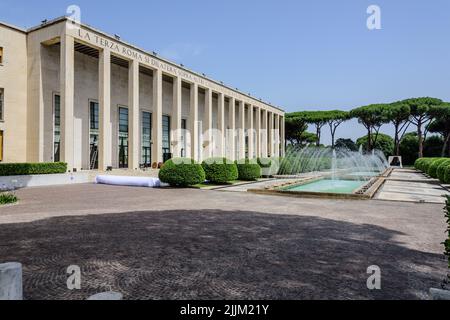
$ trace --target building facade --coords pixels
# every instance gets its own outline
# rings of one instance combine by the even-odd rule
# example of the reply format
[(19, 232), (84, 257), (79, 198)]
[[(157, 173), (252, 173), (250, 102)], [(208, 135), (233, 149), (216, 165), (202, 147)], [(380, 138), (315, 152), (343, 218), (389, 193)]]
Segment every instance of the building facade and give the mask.
[(232, 160), (261, 157), (278, 157), (284, 155), (284, 111), (276, 107), (173, 63), (124, 42), (117, 36), (111, 36), (87, 26), (62, 17), (25, 31), (0, 22), (0, 162), (67, 162), (69, 170), (86, 170), (114, 168), (136, 169), (165, 161), (171, 157), (190, 157), (198, 161), (211, 157), (226, 157)]

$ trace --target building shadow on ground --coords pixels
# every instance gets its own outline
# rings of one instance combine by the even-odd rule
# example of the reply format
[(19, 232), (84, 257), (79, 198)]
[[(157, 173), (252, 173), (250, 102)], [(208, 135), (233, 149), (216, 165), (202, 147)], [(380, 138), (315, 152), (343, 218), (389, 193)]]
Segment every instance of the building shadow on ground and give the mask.
[[(362, 225), (309, 216), (272, 215), (255, 212), (230, 212), (215, 210), (193, 211), (133, 212), (128, 213), (51, 218), (30, 223), (2, 225), (0, 235), (0, 261), (16, 261), (24, 264), (24, 294), (26, 299), (84, 299), (93, 294), (110, 289), (121, 292), (128, 299), (374, 299), (426, 299), (429, 288), (438, 286), (446, 270), (443, 256), (410, 249), (394, 240), (398, 232), (372, 225)], [(367, 268), (373, 265), (380, 266), (382, 274), (382, 289), (378, 291), (367, 290)], [(82, 271), (81, 290), (67, 290), (67, 267), (71, 265), (79, 265)]]

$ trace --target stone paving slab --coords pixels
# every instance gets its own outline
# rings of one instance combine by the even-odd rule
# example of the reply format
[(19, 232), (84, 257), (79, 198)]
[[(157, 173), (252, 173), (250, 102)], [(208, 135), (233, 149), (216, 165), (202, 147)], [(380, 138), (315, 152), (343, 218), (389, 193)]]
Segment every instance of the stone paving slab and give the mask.
[[(250, 194), (183, 189), (157, 189), (88, 185), (23, 189), (16, 192), (21, 201), (15, 206), (0, 207), (0, 261), (18, 261), (23, 263), (24, 271), (25, 298), (30, 300), (51, 299), (85, 299), (95, 293), (111, 290), (123, 293), (125, 299), (255, 299), (260, 300), (271, 299), (428, 299), (429, 288), (439, 286), (448, 268), (442, 252), (446, 226), (441, 204), (422, 204), (386, 201), (360, 201), (317, 199), (285, 198)], [(83, 273), (82, 290), (67, 290), (67, 266), (78, 264)], [(372, 265), (380, 266), (383, 276), (382, 290), (367, 291), (367, 268)]]
[[(450, 194), (447, 190), (437, 183), (435, 179), (431, 179), (422, 174), (417, 171), (413, 173), (410, 171), (394, 170), (389, 178), (382, 187), (375, 197), (375, 199), (382, 200), (397, 201), (435, 203), (444, 204), (445, 200), (444, 196)], [(399, 179), (397, 180), (389, 180), (391, 179)], [(418, 181), (424, 181), (422, 182), (416, 182)]]

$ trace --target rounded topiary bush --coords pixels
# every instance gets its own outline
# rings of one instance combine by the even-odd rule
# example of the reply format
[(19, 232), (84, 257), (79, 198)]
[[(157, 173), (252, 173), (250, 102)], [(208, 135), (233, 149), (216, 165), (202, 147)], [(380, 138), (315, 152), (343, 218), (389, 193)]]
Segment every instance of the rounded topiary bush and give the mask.
[(448, 166), (450, 166), (450, 159), (448, 159), (442, 163), (441, 164), (437, 169), (437, 178), (442, 182), (444, 182), (445, 176), (445, 171)]
[(423, 161), (422, 166), (422, 171), (427, 174), (429, 173), (429, 169), (432, 164), (436, 159), (437, 158), (427, 158)]
[(439, 166), (448, 160), (448, 158), (440, 158), (435, 160), (434, 160), (429, 167), (427, 172), (429, 176), (433, 178), (437, 178), (437, 170)]
[(447, 165), (445, 169), (444, 178), (442, 182), (445, 184), (450, 184), (450, 165)]
[(236, 163), (238, 170), (238, 179), (244, 181), (254, 181), (260, 178), (262, 174), (260, 166), (256, 160), (252, 160), (246, 159), (245, 160), (241, 160), (236, 162)]
[(205, 160), (202, 164), (205, 173), (206, 179), (212, 183), (220, 184), (230, 182), (238, 179), (238, 169), (235, 163), (225, 158), (213, 158)]
[(186, 158), (176, 158), (167, 161), (162, 167), (159, 173), (159, 177), (162, 182), (167, 183), (172, 186), (179, 187), (183, 187), (192, 186), (201, 183), (205, 182), (205, 173), (201, 165), (196, 163), (194, 160)]

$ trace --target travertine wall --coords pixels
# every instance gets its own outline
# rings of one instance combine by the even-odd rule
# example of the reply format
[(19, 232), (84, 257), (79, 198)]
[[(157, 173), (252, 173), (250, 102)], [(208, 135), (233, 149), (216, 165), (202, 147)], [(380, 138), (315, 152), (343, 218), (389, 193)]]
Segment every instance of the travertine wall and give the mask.
[(4, 88), (4, 121), (0, 121), (0, 128), (3, 132), (3, 162), (22, 162), (26, 161), (27, 111), (27, 62), (26, 39), (25, 33), (6, 27), (0, 27), (0, 47), (3, 47), (3, 63), (0, 67), (0, 88)]

